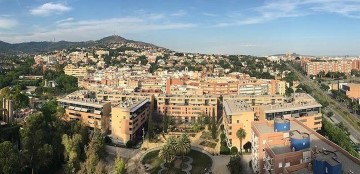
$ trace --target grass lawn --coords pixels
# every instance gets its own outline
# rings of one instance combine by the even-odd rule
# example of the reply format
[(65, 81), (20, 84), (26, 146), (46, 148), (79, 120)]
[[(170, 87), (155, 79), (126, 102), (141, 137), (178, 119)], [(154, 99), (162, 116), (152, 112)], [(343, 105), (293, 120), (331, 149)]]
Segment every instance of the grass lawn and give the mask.
[(212, 161), (210, 157), (205, 154), (202, 153), (198, 151), (193, 150), (192, 149), (188, 155), (185, 155), (193, 158), (192, 169), (190, 172), (196, 174), (205, 174), (205, 168), (207, 169), (211, 169), (212, 163)]
[(156, 173), (161, 169), (160, 165), (163, 161), (158, 157), (159, 151), (160, 150), (156, 150), (151, 152), (150, 152), (145, 155), (143, 159), (142, 164), (149, 164), (151, 167), (152, 165), (151, 170), (147, 171), (150, 173), (154, 173), (158, 174)]

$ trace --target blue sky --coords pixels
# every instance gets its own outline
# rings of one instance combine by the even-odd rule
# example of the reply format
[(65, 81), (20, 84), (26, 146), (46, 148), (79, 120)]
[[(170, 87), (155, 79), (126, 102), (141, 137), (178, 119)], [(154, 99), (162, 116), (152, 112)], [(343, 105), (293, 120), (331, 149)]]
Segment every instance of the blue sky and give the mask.
[(12, 43), (34, 41), (49, 41), (55, 37), (57, 41), (62, 40), (74, 41), (95, 40), (114, 34), (130, 39), (148, 42), (177, 51), (206, 53), (268, 55), (272, 54), (292, 52), (315, 55), (360, 55), (360, 0), (267, 0), (263, 1), (257, 0), (62, 0), (58, 1), (38, 0), (0, 0), (0, 40)]

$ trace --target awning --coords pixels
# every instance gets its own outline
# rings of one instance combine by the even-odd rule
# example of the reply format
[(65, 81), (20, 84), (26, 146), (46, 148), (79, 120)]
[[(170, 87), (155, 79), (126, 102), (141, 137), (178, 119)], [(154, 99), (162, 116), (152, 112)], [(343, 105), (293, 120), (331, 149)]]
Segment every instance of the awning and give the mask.
[(74, 107), (72, 106), (67, 107), (72, 110), (74, 110)]
[(95, 110), (94, 113), (97, 114), (101, 114), (101, 111)]
[(85, 108), (82, 108), (81, 111), (83, 112), (87, 112), (89, 110)]

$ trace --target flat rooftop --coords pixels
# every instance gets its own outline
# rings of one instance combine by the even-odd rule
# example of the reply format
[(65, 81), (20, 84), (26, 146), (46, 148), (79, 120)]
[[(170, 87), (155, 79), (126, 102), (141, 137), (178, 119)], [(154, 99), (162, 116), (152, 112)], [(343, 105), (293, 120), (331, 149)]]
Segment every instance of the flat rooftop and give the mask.
[(309, 102), (297, 103), (291, 102), (293, 103), (284, 103), (278, 104), (266, 105), (262, 105), (262, 109), (263, 109), (265, 113), (282, 112), (284, 112), (294, 110), (308, 109), (309, 108), (322, 107), (322, 105), (316, 102)]
[[(319, 134), (312, 130), (306, 128), (302, 125), (300, 125), (300, 122), (296, 120), (291, 120), (290, 123), (290, 131), (293, 130), (297, 130), (300, 132), (309, 134), (310, 138), (310, 148), (313, 149), (317, 149), (320, 151), (324, 149), (328, 151), (336, 152), (335, 153), (337, 157), (337, 160), (341, 162), (342, 166), (344, 172), (352, 171), (355, 173), (360, 173), (360, 162), (359, 160), (355, 162), (346, 154), (339, 151), (340, 147), (334, 146), (332, 145), (328, 142), (322, 139), (323, 137)], [(269, 134), (273, 133), (282, 134), (285, 132), (274, 132), (273, 124), (272, 124), (268, 122), (254, 122), (252, 123), (255, 129), (261, 134)], [(278, 154), (287, 153), (287, 149), (275, 146), (273, 147), (277, 147), (274, 152), (274, 150), (273, 149), (274, 154)], [(322, 158), (321, 154), (319, 154), (319, 157)]]
[(253, 111), (251, 106), (247, 103), (241, 100), (225, 100), (223, 103), (223, 105), (226, 115), (232, 115), (239, 114), (243, 112), (249, 112)]
[(179, 95), (175, 94), (161, 94), (157, 97), (167, 97), (171, 98), (169, 97), (184, 98), (213, 98), (215, 99), (219, 96), (213, 95), (183, 95), (177, 94)]
[(149, 102), (149, 99), (141, 99), (135, 98), (137, 99), (130, 99), (123, 101), (121, 101), (115, 104), (113, 104), (113, 107), (120, 108), (121, 108), (128, 111), (133, 112), (140, 108), (142, 106)]
[(105, 101), (94, 99), (86, 98), (72, 97), (68, 97), (69, 96), (56, 100), (59, 102), (67, 103), (72, 104), (82, 105), (94, 107), (103, 107), (104, 104), (111, 103), (107, 101)]

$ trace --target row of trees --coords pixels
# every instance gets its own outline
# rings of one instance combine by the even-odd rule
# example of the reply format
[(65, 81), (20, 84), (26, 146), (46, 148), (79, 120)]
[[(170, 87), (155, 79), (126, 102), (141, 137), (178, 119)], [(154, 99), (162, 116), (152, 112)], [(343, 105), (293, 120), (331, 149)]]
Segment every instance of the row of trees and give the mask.
[(332, 78), (337, 78), (346, 79), (347, 77), (345, 73), (339, 72), (330, 72), (330, 71), (326, 73), (324, 72), (326, 71), (321, 71), (316, 75), (321, 78), (323, 77)]
[(338, 145), (354, 156), (358, 158), (360, 157), (359, 153), (356, 151), (355, 150), (351, 142), (352, 142), (348, 135), (348, 134), (345, 130), (340, 127), (335, 126), (325, 119), (322, 119), (322, 129), (324, 133), (328, 138), (330, 140)]
[(346, 96), (346, 94), (340, 91), (336, 90), (332, 90), (331, 92), (332, 92), (334, 98), (338, 101), (343, 103), (349, 108), (353, 111), (353, 113), (357, 114), (359, 110), (360, 106), (358, 102), (356, 101), (358, 100), (353, 100)]

